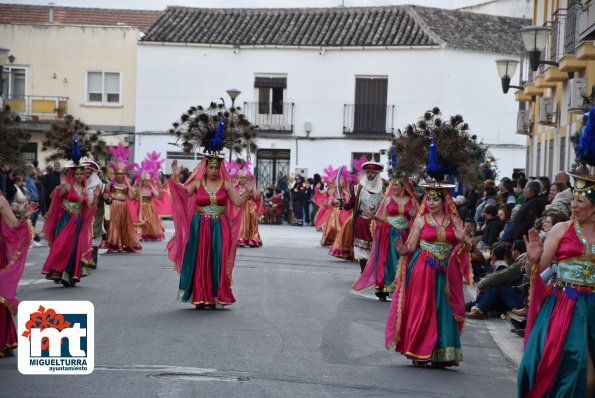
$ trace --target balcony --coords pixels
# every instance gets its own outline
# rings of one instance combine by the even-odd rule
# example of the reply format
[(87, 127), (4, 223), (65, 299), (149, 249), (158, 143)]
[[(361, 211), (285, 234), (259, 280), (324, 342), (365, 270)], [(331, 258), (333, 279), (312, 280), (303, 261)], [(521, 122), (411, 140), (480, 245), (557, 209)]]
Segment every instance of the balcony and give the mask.
[(343, 115), (343, 134), (364, 135), (394, 134), (394, 121), (395, 105), (376, 105), (354, 104), (345, 104)]
[(577, 30), (578, 36), (581, 41), (595, 40), (595, 5), (592, 1), (588, 2), (583, 0), (581, 4), (573, 3), (577, 11), (578, 19), (577, 26)]
[(5, 104), (10, 106), (12, 111), (19, 114), (23, 121), (52, 121), (63, 117), (68, 111), (68, 97), (50, 96), (10, 96), (4, 100)]
[(244, 106), (243, 110), (244, 114), (250, 122), (258, 126), (258, 130), (262, 132), (279, 133), (293, 133), (294, 127), (294, 102), (244, 102)]

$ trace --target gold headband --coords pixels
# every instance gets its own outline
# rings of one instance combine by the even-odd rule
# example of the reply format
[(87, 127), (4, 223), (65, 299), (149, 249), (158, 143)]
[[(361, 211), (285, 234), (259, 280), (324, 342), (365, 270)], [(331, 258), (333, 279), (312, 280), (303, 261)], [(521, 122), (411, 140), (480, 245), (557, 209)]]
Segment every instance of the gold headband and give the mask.
[(207, 157), (208, 164), (211, 165), (220, 165), (222, 160), (222, 158), (214, 157)]
[(427, 192), (427, 197), (430, 198), (439, 198), (443, 200), (445, 199), (445, 193), (443, 189), (428, 188), (426, 192)]

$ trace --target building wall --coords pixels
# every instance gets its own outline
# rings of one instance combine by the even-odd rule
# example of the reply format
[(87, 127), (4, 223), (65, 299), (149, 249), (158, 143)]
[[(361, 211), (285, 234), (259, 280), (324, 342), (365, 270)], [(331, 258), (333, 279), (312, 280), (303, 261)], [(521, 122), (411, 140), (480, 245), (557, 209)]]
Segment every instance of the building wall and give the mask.
[(469, 4), (461, 6), (460, 10), (470, 12), (494, 15), (533, 19), (533, 6), (534, 0), (501, 0), (481, 1), (475, 0)]
[[(27, 95), (42, 96), (60, 96), (69, 97), (68, 106), (68, 113), (83, 120), (89, 125), (93, 125), (127, 129), (133, 132), (135, 123), (136, 61), (136, 45), (138, 30), (126, 27), (69, 26), (60, 25), (0, 25), (0, 43), (16, 57), (12, 66), (27, 66)], [(107, 106), (85, 105), (85, 89), (86, 73), (91, 70), (121, 71), (121, 106)]]
[[(294, 134), (288, 136), (281, 134), (276, 138), (259, 138), (258, 145), (262, 148), (291, 148), (291, 169), (297, 166), (320, 171), (329, 164), (337, 165), (350, 163), (351, 152), (379, 151), (388, 147), (390, 141), (347, 140), (343, 134), (343, 106), (354, 103), (356, 76), (388, 76), (388, 105), (394, 104), (396, 111), (394, 121), (395, 130), (416, 121), (424, 111), (434, 106), (440, 106), (444, 115), (461, 114), (484, 143), (496, 146), (492, 151), (499, 160), (498, 167), (502, 175), (510, 175), (515, 167), (524, 168), (525, 162), (524, 138), (513, 134), (516, 123), (516, 106), (512, 94), (502, 95), (494, 60), (503, 56), (446, 49), (405, 49), (351, 50), (325, 49), (322, 55), (320, 49), (242, 49), (236, 53), (230, 48), (210, 48), (195, 46), (156, 45), (140, 43), (138, 51), (137, 138), (136, 143), (137, 162), (149, 150), (170, 151), (175, 147), (167, 144), (174, 138), (166, 136), (143, 136), (144, 132), (166, 131), (190, 105), (204, 105), (223, 96), (229, 105), (226, 90), (233, 87), (242, 91), (235, 104), (257, 101), (254, 79), (256, 74), (287, 74), (287, 87), (285, 101), (295, 102)], [(296, 140), (296, 136), (305, 138), (304, 122), (311, 122), (310, 140)], [(505, 142), (508, 146), (496, 148)], [(295, 154), (296, 141), (299, 149)]]

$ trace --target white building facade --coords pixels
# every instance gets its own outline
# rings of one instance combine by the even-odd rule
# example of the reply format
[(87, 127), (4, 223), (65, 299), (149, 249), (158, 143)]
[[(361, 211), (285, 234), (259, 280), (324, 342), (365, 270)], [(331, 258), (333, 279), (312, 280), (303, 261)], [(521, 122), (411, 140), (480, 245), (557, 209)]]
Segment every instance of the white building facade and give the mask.
[[(166, 132), (191, 105), (208, 105), (211, 101), (231, 103), (225, 91), (234, 87), (242, 92), (235, 102), (251, 121), (259, 126), (258, 151), (252, 160), (261, 187), (273, 185), (278, 170), (289, 176), (297, 171), (311, 176), (329, 166), (351, 165), (352, 160), (364, 154), (384, 162), (391, 141), (406, 124), (416, 122), (425, 110), (438, 106), (445, 117), (460, 113), (496, 159), (500, 176), (510, 176), (515, 169), (524, 169), (526, 152), (524, 137), (513, 134), (518, 107), (512, 100), (514, 94), (502, 95), (494, 60), (507, 55), (458, 45), (455, 38), (448, 41), (438, 35), (439, 27), (427, 28), (434, 14), (442, 20), (452, 17), (460, 21), (461, 12), (405, 6), (350, 9), (315, 9), (314, 15), (341, 18), (343, 12), (354, 21), (364, 20), (368, 12), (384, 13), (387, 21), (393, 15), (401, 15), (401, 24), (385, 24), (384, 29), (418, 29), (406, 45), (390, 45), (386, 39), (382, 45), (339, 45), (342, 39), (327, 40), (327, 45), (294, 45), (295, 39), (286, 41), (285, 45), (246, 43), (237, 44), (207, 43), (200, 39), (174, 42), (186, 29), (175, 21), (177, 13), (197, 18), (192, 25), (196, 30), (208, 19), (198, 14), (212, 14), (213, 10), (179, 8), (169, 8), (139, 44), (138, 52), (135, 160), (140, 161), (146, 152), (157, 150), (170, 160), (178, 158), (190, 168), (196, 163), (194, 155), (183, 156)], [(215, 10), (221, 18), (241, 18), (241, 10)], [(267, 29), (263, 24), (251, 27), (254, 38)], [(521, 26), (525, 21), (509, 18), (498, 19)], [(270, 19), (289, 11), (274, 10)], [(480, 14), (474, 18), (498, 18)], [(169, 34), (163, 34), (165, 25), (171, 29)], [(272, 11), (247, 10), (252, 13)], [(517, 50), (511, 46), (509, 55)]]

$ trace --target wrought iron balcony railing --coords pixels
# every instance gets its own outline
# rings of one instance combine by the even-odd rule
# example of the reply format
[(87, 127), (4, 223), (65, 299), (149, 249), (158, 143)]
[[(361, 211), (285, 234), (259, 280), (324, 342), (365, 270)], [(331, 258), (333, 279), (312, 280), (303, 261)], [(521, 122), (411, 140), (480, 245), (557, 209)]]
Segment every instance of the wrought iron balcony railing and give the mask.
[(259, 131), (268, 132), (293, 133), (294, 127), (294, 102), (279, 102), (244, 102), (244, 107), (243, 112), (250, 122), (258, 126)]
[(345, 104), (343, 115), (343, 134), (392, 134), (394, 131), (394, 123), (395, 105), (380, 105), (358, 104)]
[(11, 111), (18, 113), (21, 116), (22, 120), (29, 120), (33, 121), (40, 120), (52, 120), (63, 117), (68, 111), (68, 97), (52, 96), (27, 96), (10, 96), (4, 99), (4, 103), (10, 106)]

